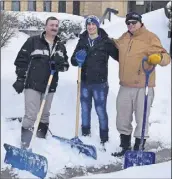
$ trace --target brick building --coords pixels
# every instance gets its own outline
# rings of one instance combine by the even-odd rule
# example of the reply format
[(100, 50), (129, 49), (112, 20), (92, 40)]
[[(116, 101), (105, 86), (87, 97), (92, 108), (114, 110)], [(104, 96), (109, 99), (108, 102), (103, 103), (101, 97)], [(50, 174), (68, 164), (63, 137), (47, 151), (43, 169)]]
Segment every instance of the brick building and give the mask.
[(117, 1), (113, 2), (105, 1), (93, 1), (95, 0), (87, 1), (74, 1), (70, 0), (68, 1), (48, 0), (1, 0), (1, 10), (12, 11), (35, 11), (42, 12), (40, 11), (54, 12), (58, 12), (74, 14), (84, 16), (88, 15), (93, 14), (93, 15), (102, 16), (106, 8), (110, 8), (117, 9), (119, 13), (118, 15), (120, 16), (124, 16), (127, 12), (127, 1)]
[(57, 12), (74, 14), (84, 16), (90, 15), (92, 14), (101, 17), (105, 11), (107, 7), (118, 10), (119, 13), (116, 15), (124, 17), (128, 11), (135, 11), (141, 14), (164, 7), (167, 3), (169, 1), (127, 1), (97, 0), (85, 0), (77, 1), (69, 0), (65, 1), (65, 0), (61, 1), (55, 0), (1, 0), (0, 3), (0, 8), (1, 10), (12, 11), (36, 11), (40, 12), (44, 11), (51, 12)]

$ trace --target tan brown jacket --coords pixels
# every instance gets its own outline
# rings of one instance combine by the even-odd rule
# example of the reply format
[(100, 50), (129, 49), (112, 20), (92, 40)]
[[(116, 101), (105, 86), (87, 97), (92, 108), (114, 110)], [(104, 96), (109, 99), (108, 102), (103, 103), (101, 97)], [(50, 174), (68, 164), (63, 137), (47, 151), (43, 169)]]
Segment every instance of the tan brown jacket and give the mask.
[[(170, 58), (170, 57), (164, 48), (163, 48), (159, 39), (156, 35), (149, 31), (143, 26), (132, 35), (128, 32), (124, 33), (118, 40), (114, 40), (118, 49), (119, 49), (119, 71), (120, 85), (132, 87), (144, 87), (145, 85), (145, 76), (144, 72), (142, 68), (142, 60), (144, 56), (148, 56), (152, 54), (159, 53), (161, 53), (163, 56), (162, 60), (160, 64), (161, 66), (165, 66), (169, 64), (171, 59)], [(155, 72), (154, 70), (150, 76), (149, 83), (149, 87), (155, 87)], [(145, 68), (149, 68), (152, 67), (147, 64), (145, 64)]]

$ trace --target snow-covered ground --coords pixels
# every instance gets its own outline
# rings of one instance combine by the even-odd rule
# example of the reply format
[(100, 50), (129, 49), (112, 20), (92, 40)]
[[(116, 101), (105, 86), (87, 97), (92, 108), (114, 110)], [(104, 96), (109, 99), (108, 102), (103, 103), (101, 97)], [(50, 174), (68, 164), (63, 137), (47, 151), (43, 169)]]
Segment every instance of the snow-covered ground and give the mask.
[(117, 179), (124, 178), (132, 179), (139, 178), (137, 179), (151, 178), (156, 179), (162, 178), (167, 179), (171, 178), (171, 161), (162, 163), (159, 164), (155, 164), (151, 166), (140, 166), (129, 168), (126, 169), (121, 171), (109, 173), (110, 174), (104, 174), (90, 175), (82, 177), (76, 177), (76, 179), (81, 178), (79, 179), (86, 178), (84, 179), (91, 178), (100, 178), (98, 179), (105, 178), (119, 178)]
[[(116, 98), (119, 86), (118, 71), (118, 63), (110, 58), (109, 65), (109, 84), (110, 88), (107, 107), (109, 117), (110, 141), (106, 146), (107, 152), (102, 152), (99, 150), (100, 146), (99, 130), (98, 119), (94, 107), (92, 110), (92, 137), (82, 137), (79, 128), (79, 138), (86, 144), (93, 144), (97, 149), (98, 160), (96, 160), (89, 158), (82, 154), (78, 154), (78, 150), (71, 149), (69, 145), (65, 145), (53, 139), (49, 133), (46, 140), (36, 138), (33, 147), (33, 152), (45, 156), (48, 160), (49, 165), (47, 177), (53, 177), (64, 168), (64, 166), (70, 167), (79, 166), (89, 166), (100, 167), (100, 166), (118, 162), (121, 160), (113, 157), (109, 154), (119, 149), (119, 135), (116, 129)], [(15, 146), (20, 147), (20, 132), (21, 124), (17, 121), (12, 122), (7, 120), (6, 117), (17, 116), (24, 116), (24, 95), (22, 94), (18, 95), (12, 87), (12, 85), (16, 79), (14, 61), (19, 50), (28, 37), (26, 34), (21, 33), (17, 33), (6, 48), (1, 49), (1, 168), (11, 167), (4, 163), (5, 150), (3, 146), (5, 142)], [(162, 150), (160, 148), (171, 148), (171, 64), (166, 67), (157, 66), (156, 79), (155, 98), (151, 112), (150, 121), (150, 137), (148, 142), (158, 142), (161, 146), (152, 151)], [(55, 135), (61, 136), (69, 139), (74, 137), (75, 133), (75, 122), (76, 92), (77, 68), (70, 66), (69, 72), (60, 73), (59, 87), (58, 87), (52, 104), (50, 120), (50, 129), (53, 133)], [(143, 15), (143, 21), (148, 29), (157, 34), (161, 40), (163, 46), (168, 50), (170, 41), (167, 37), (168, 28), (167, 25), (168, 21), (162, 9), (156, 11)], [(116, 16), (112, 16), (113, 21), (111, 22), (106, 21), (101, 27), (105, 29), (111, 37), (118, 38), (122, 33), (126, 31), (125, 19)], [(78, 39), (74, 40), (70, 40), (66, 45), (69, 58), (69, 63)], [(20, 171), (16, 169), (14, 172), (19, 175), (19, 178), (34, 178), (35, 176), (25, 171)], [(167, 176), (167, 166), (170, 166), (170, 162), (165, 165), (164, 164), (161, 172)], [(138, 171), (138, 169), (130, 169), (133, 170)], [(121, 174), (123, 176), (127, 173)]]

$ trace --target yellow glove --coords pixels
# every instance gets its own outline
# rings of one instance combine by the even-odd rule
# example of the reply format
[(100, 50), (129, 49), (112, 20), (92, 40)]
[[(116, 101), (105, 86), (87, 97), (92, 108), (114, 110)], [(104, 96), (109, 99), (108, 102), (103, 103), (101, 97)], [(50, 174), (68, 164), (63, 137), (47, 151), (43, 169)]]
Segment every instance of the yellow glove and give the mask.
[(148, 59), (148, 63), (154, 65), (160, 64), (160, 63), (162, 59), (162, 54), (153, 54), (149, 56)]

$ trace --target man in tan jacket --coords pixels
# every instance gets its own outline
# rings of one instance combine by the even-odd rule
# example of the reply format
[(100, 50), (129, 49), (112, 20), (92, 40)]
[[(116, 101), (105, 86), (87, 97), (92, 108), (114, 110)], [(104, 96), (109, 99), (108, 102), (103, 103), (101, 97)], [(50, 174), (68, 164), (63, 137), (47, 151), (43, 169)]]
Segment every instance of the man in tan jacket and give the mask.
[[(134, 133), (135, 141), (134, 150), (139, 150), (143, 118), (144, 99), (145, 91), (145, 74), (142, 68), (142, 60), (145, 56), (149, 58), (145, 66), (146, 69), (150, 69), (154, 65), (167, 66), (170, 62), (170, 57), (164, 48), (163, 48), (159, 39), (156, 35), (151, 32), (147, 30), (142, 22), (142, 16), (134, 12), (132, 12), (126, 15), (126, 23), (128, 31), (121, 36), (118, 40), (114, 40), (119, 50), (119, 68), (120, 88), (118, 93), (116, 105), (117, 111), (117, 116), (116, 121), (117, 129), (120, 134), (120, 146), (123, 149), (119, 152), (116, 152), (111, 155), (116, 156), (123, 156), (126, 151), (131, 149), (131, 136), (133, 128), (132, 127), (133, 114), (134, 112), (136, 123), (136, 127)], [(155, 76), (155, 70), (150, 74), (149, 85), (148, 99), (147, 110), (147, 119), (145, 131), (144, 143), (148, 137), (148, 119), (150, 112), (150, 108), (152, 104), (154, 98)], [(144, 145), (142, 146), (144, 150)]]

